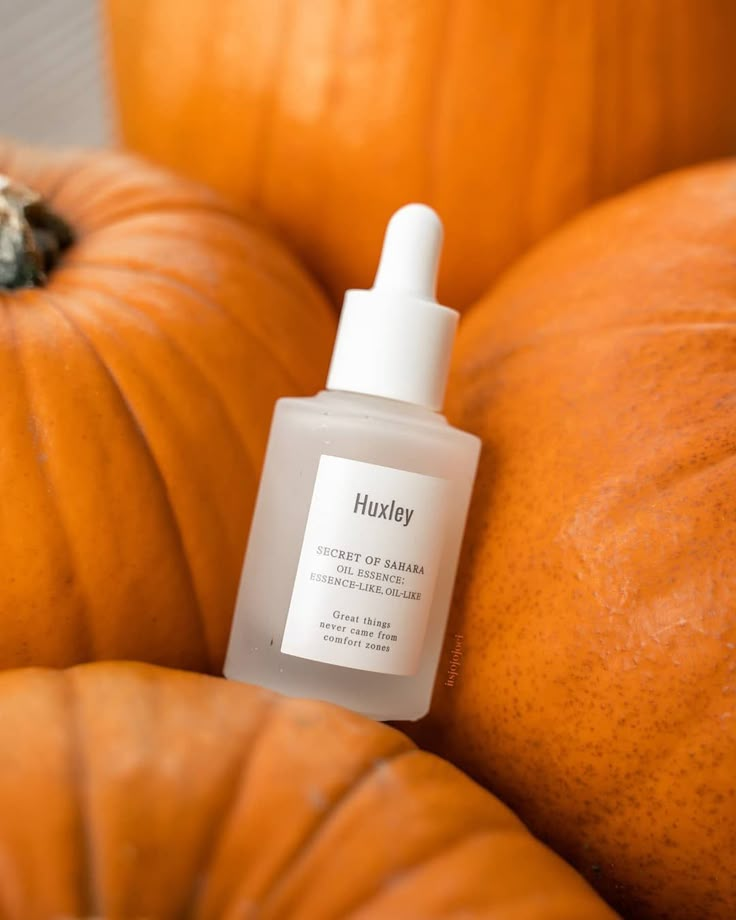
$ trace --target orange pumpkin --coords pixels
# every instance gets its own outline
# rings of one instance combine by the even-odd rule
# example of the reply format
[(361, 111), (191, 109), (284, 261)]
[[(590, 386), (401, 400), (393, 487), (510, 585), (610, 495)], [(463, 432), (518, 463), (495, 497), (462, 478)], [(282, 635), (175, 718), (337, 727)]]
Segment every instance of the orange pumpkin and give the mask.
[(0, 674), (0, 847), (0, 913), (8, 920), (61, 917), (242, 918), (405, 920), (409, 918), (493, 917), (497, 920), (612, 920), (615, 916), (577, 874), (532, 837), (507, 808), (440, 758), (420, 752), (399, 732), (327, 704), (286, 699), (246, 685), (138, 664), (90, 664), (64, 672), (29, 669)]
[(48, 154), (7, 145), (0, 148), (0, 171), (38, 190), (71, 227), (75, 238), (43, 286), (1, 291), (0, 332), (0, 464), (2, 589), (0, 593), (0, 667), (34, 664), (63, 665), (93, 658), (131, 657), (196, 669), (218, 668), (223, 657), (273, 399), (284, 394), (315, 391), (321, 383), (333, 333), (332, 311), (303, 270), (261, 227), (236, 220), (211, 193), (126, 156), (103, 153)]
[(123, 140), (131, 147), (223, 191), (241, 207), (255, 202), (267, 212), (338, 299), (346, 287), (370, 284), (385, 222), (395, 207), (415, 198), (434, 204), (445, 218), (448, 238), (439, 290), (444, 302), (464, 307), (484, 292), (499, 270), (564, 219), (594, 201), (664, 170), (736, 149), (736, 82), (733, 77), (733, 37), (736, 32), (736, 5), (730, 0), (619, 0), (612, 2), (529, 0), (432, 0), (398, 3), (388, 0), (331, 0), (297, 4), (284, 0), (148, 0), (107, 0), (111, 52)]
[(460, 333), (452, 410), (455, 421), (483, 436), (484, 451), (441, 679), (421, 738), (487, 783), (543, 837), (585, 873), (629, 918), (732, 920), (736, 915), (736, 241), (736, 162), (666, 176), (594, 210), (528, 256), (468, 317)]

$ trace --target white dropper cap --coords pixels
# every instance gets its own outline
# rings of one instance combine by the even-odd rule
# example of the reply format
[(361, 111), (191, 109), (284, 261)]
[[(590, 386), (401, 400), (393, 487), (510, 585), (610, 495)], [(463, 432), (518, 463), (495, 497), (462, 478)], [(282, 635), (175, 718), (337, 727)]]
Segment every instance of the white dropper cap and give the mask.
[(417, 404), (437, 411), (442, 406), (458, 316), (457, 312), (437, 303), (435, 297), (436, 280), (443, 233), (441, 220), (431, 208), (422, 204), (408, 204), (393, 215), (387, 227), (380, 261), (373, 288), (369, 290), (350, 290), (346, 292), (327, 382), (327, 389), (357, 392)]

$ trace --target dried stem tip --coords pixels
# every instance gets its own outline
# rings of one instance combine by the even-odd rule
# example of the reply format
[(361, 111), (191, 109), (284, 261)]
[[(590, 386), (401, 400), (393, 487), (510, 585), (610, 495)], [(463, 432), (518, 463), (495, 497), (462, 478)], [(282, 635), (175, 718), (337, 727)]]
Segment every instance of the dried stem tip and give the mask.
[(9, 289), (40, 286), (44, 284), (48, 274), (58, 261), (61, 252), (73, 242), (73, 235), (68, 225), (59, 217), (47, 208), (40, 195), (25, 186), (15, 183), (6, 176), (0, 176), (0, 288)]

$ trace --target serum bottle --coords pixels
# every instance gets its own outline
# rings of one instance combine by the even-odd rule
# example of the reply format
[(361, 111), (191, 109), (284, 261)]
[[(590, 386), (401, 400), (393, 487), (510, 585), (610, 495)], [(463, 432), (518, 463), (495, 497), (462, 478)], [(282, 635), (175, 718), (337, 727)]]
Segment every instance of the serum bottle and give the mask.
[(281, 398), (276, 406), (248, 544), (224, 672), (227, 677), (260, 685), (290, 695), (331, 701), (379, 720), (415, 720), (427, 713), (441, 650), (480, 445), (479, 438), (449, 426), (441, 411), (458, 314), (435, 301), (435, 284), (442, 237), (442, 222), (428, 206), (413, 204), (400, 209), (389, 222), (374, 288), (346, 293), (326, 388), (312, 398)]

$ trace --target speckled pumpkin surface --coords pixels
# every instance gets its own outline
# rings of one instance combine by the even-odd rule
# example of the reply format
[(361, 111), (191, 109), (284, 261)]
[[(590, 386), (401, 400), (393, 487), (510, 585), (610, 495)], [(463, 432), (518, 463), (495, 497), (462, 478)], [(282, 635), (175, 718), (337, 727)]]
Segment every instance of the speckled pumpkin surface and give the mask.
[(729, 920), (736, 916), (736, 164), (728, 162), (663, 178), (590, 212), (533, 253), (467, 318), (460, 334), (453, 393), (453, 421), (483, 436), (484, 450), (443, 668), (462, 635), (459, 674), (450, 687), (440, 677), (431, 715), (418, 735), (490, 786), (618, 905), (626, 917)]

